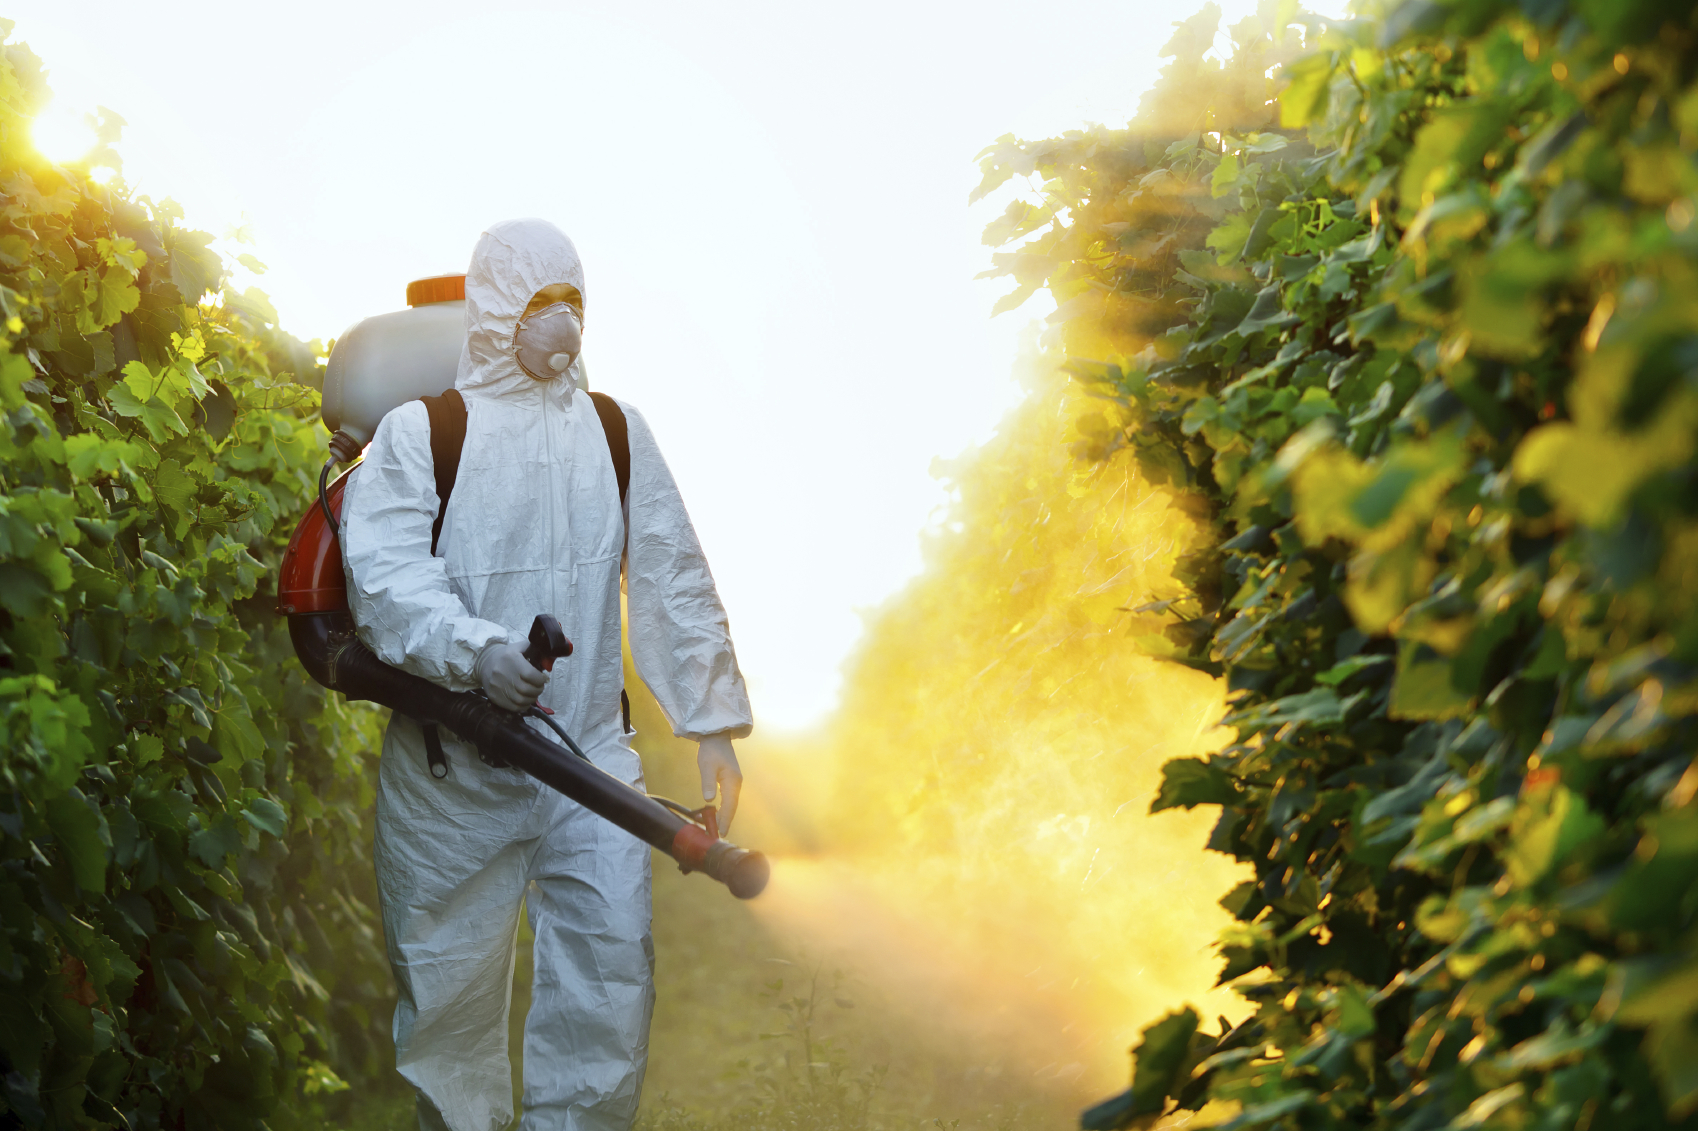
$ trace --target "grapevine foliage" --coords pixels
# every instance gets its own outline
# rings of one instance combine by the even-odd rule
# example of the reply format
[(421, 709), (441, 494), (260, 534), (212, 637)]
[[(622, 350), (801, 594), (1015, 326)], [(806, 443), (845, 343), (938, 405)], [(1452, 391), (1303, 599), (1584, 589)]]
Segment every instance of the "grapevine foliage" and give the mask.
[(1056, 342), (1104, 407), (1081, 428), (1086, 459), (1133, 447), (1147, 475), (1209, 514), (1220, 538), (1181, 569), (1182, 588), (1132, 612), (1144, 646), (1227, 679), (1232, 743), (1215, 756), (1170, 762), (1154, 808), (1219, 806), (1210, 846), (1255, 868), (1222, 902), (1238, 921), (1222, 939), (1223, 973), (1255, 1007), (1244, 1023), (1212, 1029), (1186, 1008), (1144, 1031), (1130, 1090), (1085, 1114), (1086, 1127), (1146, 1126), (1177, 1107), (1227, 1113), (1228, 1128), (1649, 1128), (1698, 1124), (1698, 313), (1698, 29), (1691, 0), (1409, 0), (1383, 16), (1328, 24), (1273, 3), (1230, 30), (1235, 50), (1224, 64), (1205, 59), (1220, 19), (1215, 7), (1180, 25), (1161, 84), (1128, 130), (1093, 129), (1034, 144), (1005, 137), (984, 154), (985, 192), (1020, 174), (1035, 186), (986, 232), (1018, 302), (1045, 285), (1058, 299)]
[[(184, 228), (173, 205), (136, 196), (96, 174), (109, 149), (74, 167), (54, 167), (32, 149), (28, 125), (48, 96), (37, 58), (16, 43), (0, 48), (0, 695), (0, 1126), (250, 1128), (297, 1121), (348, 1072), (377, 1066), (387, 990), (361, 818), (371, 790), (358, 753), (375, 739), (372, 713), (333, 702), (305, 680), (272, 607), (270, 578), (289, 530), (314, 493), (317, 362), (312, 349), (280, 332), (264, 294), (229, 290), (211, 236)], [(108, 146), (122, 123), (109, 113), (99, 125)]]

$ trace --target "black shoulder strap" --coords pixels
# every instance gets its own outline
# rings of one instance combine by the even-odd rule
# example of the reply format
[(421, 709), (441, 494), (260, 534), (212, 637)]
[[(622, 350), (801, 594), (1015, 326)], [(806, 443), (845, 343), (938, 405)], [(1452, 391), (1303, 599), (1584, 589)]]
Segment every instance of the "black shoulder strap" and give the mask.
[[(434, 468), (439, 509), (432, 527), (431, 553), (435, 554), (448, 501), (454, 487), (467, 429), (468, 412), (463, 398), (457, 390), (449, 389), (438, 395), (420, 398), (427, 408), (430, 428), (430, 444)], [(627, 421), (622, 411), (612, 397), (593, 391), (591, 397), (605, 433), (616, 476), (621, 504), (625, 501), (629, 485), (631, 464)]]
[(430, 425), (430, 444), (433, 461), (439, 509), (432, 527), (431, 552), (435, 554), (448, 501), (454, 487), (467, 429), (468, 412), (461, 393), (451, 388), (438, 395), (420, 398), (426, 406)]
[(604, 430), (615, 471), (621, 503), (626, 501), (631, 471), (631, 463), (627, 422), (626, 417), (613, 398), (599, 392), (590, 392), (590, 396), (594, 404)]

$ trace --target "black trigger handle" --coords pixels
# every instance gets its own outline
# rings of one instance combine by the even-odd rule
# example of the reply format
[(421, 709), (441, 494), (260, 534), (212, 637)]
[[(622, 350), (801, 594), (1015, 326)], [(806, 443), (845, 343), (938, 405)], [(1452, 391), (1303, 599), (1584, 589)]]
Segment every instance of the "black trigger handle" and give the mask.
[(556, 618), (548, 614), (540, 614), (535, 617), (528, 636), (528, 645), (523, 654), (526, 660), (540, 671), (552, 671), (553, 664), (556, 659), (571, 656), (573, 647)]

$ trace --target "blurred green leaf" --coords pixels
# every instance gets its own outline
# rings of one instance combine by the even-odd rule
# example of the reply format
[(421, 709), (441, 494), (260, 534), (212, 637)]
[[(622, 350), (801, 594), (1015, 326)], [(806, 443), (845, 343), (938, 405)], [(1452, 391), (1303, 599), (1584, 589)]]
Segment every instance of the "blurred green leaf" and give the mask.
[(104, 818), (80, 791), (73, 787), (47, 801), (47, 821), (59, 846), (65, 854), (77, 883), (83, 890), (99, 894), (104, 892), (110, 839)]

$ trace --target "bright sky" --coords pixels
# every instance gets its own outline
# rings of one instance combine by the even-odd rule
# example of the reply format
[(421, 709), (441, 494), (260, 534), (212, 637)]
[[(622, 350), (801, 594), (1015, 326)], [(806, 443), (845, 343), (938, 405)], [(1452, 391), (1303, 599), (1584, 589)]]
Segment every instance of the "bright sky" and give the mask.
[[(1201, 5), (1147, 0), (947, 3), (890, 0), (828, 5), (756, 0), (727, 3), (384, 4), (311, 0), (287, 6), (115, 0), (23, 0), (14, 35), (42, 55), (57, 95), (45, 128), (60, 136), (98, 104), (125, 116), (124, 175), (144, 193), (181, 202), (191, 223), (218, 234), (245, 223), (256, 255), (271, 268), (259, 281), (297, 336), (329, 338), (364, 316), (401, 307), (407, 279), (463, 270), (478, 232), (497, 219), (530, 215), (550, 218), (573, 237), (586, 263), (586, 357), (591, 385), (631, 401), (647, 415), (678, 478), (721, 587), (760, 725), (781, 729), (805, 727), (835, 706), (840, 664), (861, 631), (860, 617), (920, 569), (919, 535), (944, 496), (929, 467), (987, 435), (1017, 396), (1010, 374), (1017, 340), (1041, 305), (991, 321), (987, 311), (1008, 284), (972, 280), (990, 261), (978, 233), (1003, 204), (966, 205), (978, 151), (1004, 132), (1046, 137), (1091, 121), (1123, 124), (1156, 74), (1171, 23)], [(1251, 0), (1226, 0), (1226, 24), (1252, 9)]]

